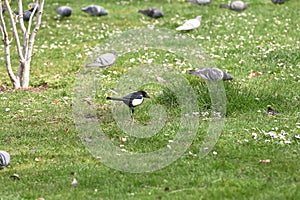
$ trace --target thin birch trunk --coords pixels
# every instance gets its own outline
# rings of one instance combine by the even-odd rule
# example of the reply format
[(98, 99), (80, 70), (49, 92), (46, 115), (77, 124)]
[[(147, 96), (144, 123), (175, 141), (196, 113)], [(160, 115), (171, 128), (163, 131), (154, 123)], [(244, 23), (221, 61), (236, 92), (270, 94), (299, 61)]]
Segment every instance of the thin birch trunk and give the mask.
[[(29, 87), (30, 73), (30, 65), (33, 51), (33, 47), (35, 40), (36, 35), (41, 25), (42, 13), (44, 5), (44, 0), (40, 0), (40, 2), (36, 1), (39, 5), (39, 9), (37, 13), (37, 18), (35, 22), (35, 26), (31, 34), (31, 28), (33, 20), (33, 13), (29, 20), (27, 30), (24, 24), (23, 15), (23, 9), (22, 0), (18, 0), (19, 21), (21, 30), (23, 35), (22, 40), (23, 38), (23, 45), (21, 45), (20, 39), (17, 28), (16, 23), (13, 12), (9, 4), (8, 0), (0, 0), (0, 27), (2, 35), (2, 39), (5, 51), (6, 64), (8, 75), (15, 90), (21, 88), (26, 89)], [(13, 72), (11, 64), (10, 49), (10, 43), (7, 30), (7, 26), (4, 19), (2, 11), (2, 2), (4, 2), (8, 13), (11, 24), (11, 28), (13, 32), (13, 37), (16, 41), (16, 47), (18, 55), (19, 55), (20, 63), (16, 76)], [(36, 7), (32, 13), (36, 12), (37, 7)]]

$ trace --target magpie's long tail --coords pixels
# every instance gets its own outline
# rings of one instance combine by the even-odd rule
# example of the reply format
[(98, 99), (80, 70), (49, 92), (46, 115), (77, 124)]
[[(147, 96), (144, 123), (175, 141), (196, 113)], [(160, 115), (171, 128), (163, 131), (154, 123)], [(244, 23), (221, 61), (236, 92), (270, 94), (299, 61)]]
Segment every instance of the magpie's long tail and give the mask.
[(124, 99), (122, 98), (118, 98), (110, 97), (106, 97), (107, 100), (113, 100), (120, 101), (124, 101)]

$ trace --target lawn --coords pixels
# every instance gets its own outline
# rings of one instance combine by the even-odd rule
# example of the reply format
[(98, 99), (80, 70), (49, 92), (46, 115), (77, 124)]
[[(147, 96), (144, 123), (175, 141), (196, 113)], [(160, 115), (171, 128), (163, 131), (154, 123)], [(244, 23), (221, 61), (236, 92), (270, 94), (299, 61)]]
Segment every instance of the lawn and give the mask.
[[(282, 5), (273, 5), (270, 0), (249, 0), (251, 7), (240, 13), (218, 7), (227, 0), (215, 0), (207, 6), (198, 6), (179, 0), (151, 0), (94, 1), (90, 0), (64, 1), (47, 0), (44, 7), (43, 22), (36, 39), (31, 66), (31, 90), (13, 90), (6, 72), (3, 47), (0, 59), (0, 150), (8, 151), (11, 156), (11, 166), (0, 171), (0, 200), (27, 199), (194, 199), (298, 199), (300, 195), (300, 104), (300, 0), (290, 0)], [(211, 90), (203, 79), (186, 73), (190, 69), (207, 67), (214, 66), (227, 72), (234, 76), (234, 80), (217, 84), (217, 89)], [(128, 108), (120, 103), (107, 101), (105, 96), (120, 96), (139, 89), (147, 90), (151, 98), (135, 109), (134, 124), (128, 115)], [(86, 69), (84, 65), (95, 57), (97, 48), (101, 50), (116, 47), (118, 55), (116, 63), (107, 69)], [(153, 163), (145, 157), (133, 163), (130, 159), (132, 153), (151, 153), (167, 147), (174, 150), (174, 163), (164, 154), (155, 157)], [(190, 32), (174, 33), (177, 26), (198, 15), (202, 15), (202, 22), (199, 28)], [(215, 112), (212, 103), (221, 96), (226, 105), (226, 118), (215, 124), (212, 120)], [(79, 9), (89, 4), (99, 4), (109, 11), (109, 16), (91, 17)], [(166, 15), (159, 19), (151, 19), (140, 14), (137, 10), (156, 6)], [(69, 5), (74, 9), (71, 18), (59, 20), (54, 10), (61, 5)], [(118, 148), (119, 154), (128, 155), (128, 162), (118, 160), (113, 148), (98, 142), (100, 129), (104, 132), (106, 141)], [(200, 51), (209, 60), (205, 62), (195, 59), (195, 49)], [(266, 114), (268, 105), (280, 113), (275, 115)], [(155, 39), (157, 35), (153, 28), (161, 30), (161, 39)], [(18, 59), (14, 52), (12, 63), (17, 67)], [(151, 137), (138, 137), (133, 135), (141, 132)], [(205, 144), (210, 133), (213, 138)], [(70, 184), (75, 177), (77, 185)], [(226, 101), (221, 94), (226, 91)], [(129, 167), (125, 164), (133, 164), (133, 169)], [(218, 131), (211, 133), (214, 127)], [(16, 0), (11, 3), (16, 6)]]

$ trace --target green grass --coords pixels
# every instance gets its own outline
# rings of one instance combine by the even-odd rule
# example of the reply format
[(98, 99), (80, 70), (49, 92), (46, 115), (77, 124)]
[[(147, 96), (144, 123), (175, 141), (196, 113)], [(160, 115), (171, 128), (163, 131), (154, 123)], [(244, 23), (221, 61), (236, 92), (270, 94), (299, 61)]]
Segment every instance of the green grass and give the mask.
[[(42, 25), (37, 37), (31, 71), (31, 86), (38, 88), (46, 85), (48, 89), (39, 91), (16, 91), (10, 90), (0, 91), (0, 149), (11, 153), (11, 165), (0, 172), (0, 199), (35, 199), (41, 197), (47, 199), (296, 199), (300, 196), (299, 141), (295, 136), (300, 134), (299, 124), (300, 108), (299, 104), (300, 44), (299, 36), (300, 26), (300, 1), (292, 0), (281, 6), (275, 6), (268, 0), (250, 0), (251, 6), (245, 12), (239, 13), (219, 8), (219, 4), (228, 2), (215, 0), (209, 6), (194, 6), (181, 1), (113, 1), (104, 0), (100, 3), (111, 13), (104, 17), (90, 17), (80, 11), (80, 7), (91, 4), (99, 4), (95, 1), (57, 1), (50, 0), (46, 2)], [(182, 22), (199, 14), (203, 16), (201, 27), (195, 31), (184, 33), (186, 37), (193, 38), (208, 53), (215, 66), (228, 72), (236, 78), (232, 81), (224, 83), (227, 99), (227, 115), (222, 133), (212, 151), (205, 157), (194, 156), (201, 146), (209, 124), (205, 112), (209, 112), (211, 108), (210, 96), (205, 82), (194, 76), (182, 73), (196, 93), (200, 115), (197, 134), (188, 150), (175, 162), (164, 168), (150, 173), (132, 174), (112, 169), (106, 166), (88, 152), (74, 121), (72, 100), (75, 80), (93, 49), (107, 39), (127, 30), (152, 26), (159, 28), (175, 29)], [(166, 109), (167, 118), (166, 123), (161, 132), (149, 139), (136, 138), (123, 132), (112, 118), (111, 103), (105, 100), (105, 96), (114, 94), (111, 90), (118, 85), (118, 80), (131, 68), (137, 67), (149, 59), (153, 59), (153, 64), (172, 64), (171, 68), (179, 72), (200, 66), (191, 66), (181, 57), (158, 50), (148, 51), (143, 50), (121, 56), (113, 66), (103, 71), (101, 80), (97, 86), (95, 101), (96, 117), (102, 121), (101, 125), (113, 144), (118, 146), (124, 144), (127, 151), (148, 152), (159, 149), (173, 139), (180, 124), (180, 104), (172, 92), (160, 85), (134, 86), (133, 90), (143, 88), (147, 90), (152, 98), (136, 109), (135, 118), (138, 124), (149, 125), (152, 119), (150, 115), (152, 106), (159, 105)], [(137, 10), (149, 7), (158, 7), (164, 11), (165, 17), (158, 20), (152, 20), (138, 14)], [(69, 4), (75, 11), (69, 19), (56, 21), (54, 7)], [(0, 84), (11, 87), (5, 68), (4, 56), (0, 60)], [(280, 115), (270, 116), (266, 114), (267, 105), (271, 105)], [(76, 187), (70, 186), (74, 177), (79, 181)], [(251, 71), (257, 72), (258, 76), (249, 79)], [(15, 173), (19, 175), (20, 179), (10, 178)], [(270, 159), (271, 163), (259, 163), (266, 159)], [(126, 142), (119, 141), (119, 137), (127, 138)], [(12, 62), (17, 67), (18, 58)], [(275, 134), (275, 138), (270, 138), (270, 133)]]

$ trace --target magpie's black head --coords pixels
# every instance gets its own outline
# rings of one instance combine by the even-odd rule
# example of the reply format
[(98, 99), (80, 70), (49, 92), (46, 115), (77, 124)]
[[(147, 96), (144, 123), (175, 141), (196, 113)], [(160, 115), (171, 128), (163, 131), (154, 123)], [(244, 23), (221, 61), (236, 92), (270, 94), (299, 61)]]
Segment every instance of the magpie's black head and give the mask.
[(141, 93), (144, 98), (150, 98), (150, 97), (145, 91), (141, 90), (137, 92)]

